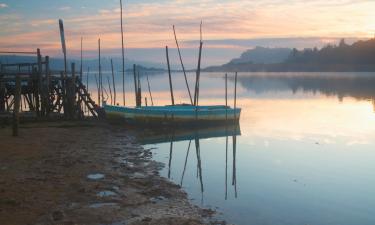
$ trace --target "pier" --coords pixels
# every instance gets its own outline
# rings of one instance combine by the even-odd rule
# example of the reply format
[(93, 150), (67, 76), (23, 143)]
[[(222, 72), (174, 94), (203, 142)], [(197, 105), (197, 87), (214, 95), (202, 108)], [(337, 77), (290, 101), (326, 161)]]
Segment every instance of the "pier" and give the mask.
[(34, 52), (0, 52), (0, 54), (35, 55), (35, 62), (29, 63), (21, 63), (5, 64), (0, 61), (0, 122), (5, 123), (11, 118), (26, 120), (43, 120), (56, 119), (81, 120), (87, 117), (98, 118), (102, 118), (103, 114), (98, 104), (94, 102), (86, 87), (82, 82), (82, 74), (76, 74), (76, 65), (72, 62), (70, 71), (60, 71), (50, 68), (50, 56), (42, 56), (40, 49), (38, 49)]

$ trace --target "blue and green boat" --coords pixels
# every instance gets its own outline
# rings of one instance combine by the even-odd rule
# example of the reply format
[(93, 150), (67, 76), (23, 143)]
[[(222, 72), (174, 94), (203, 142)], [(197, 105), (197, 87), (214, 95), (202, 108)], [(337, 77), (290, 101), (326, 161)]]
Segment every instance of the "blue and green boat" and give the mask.
[(195, 125), (212, 124), (223, 124), (227, 123), (229, 124), (238, 123), (240, 116), (241, 108), (233, 108), (223, 105), (201, 106), (197, 106), (185, 104), (181, 105), (153, 106), (127, 107), (110, 105), (104, 104), (104, 108), (106, 113), (107, 118), (120, 118), (130, 123), (145, 124), (149, 125), (154, 124), (168, 125), (175, 124)]

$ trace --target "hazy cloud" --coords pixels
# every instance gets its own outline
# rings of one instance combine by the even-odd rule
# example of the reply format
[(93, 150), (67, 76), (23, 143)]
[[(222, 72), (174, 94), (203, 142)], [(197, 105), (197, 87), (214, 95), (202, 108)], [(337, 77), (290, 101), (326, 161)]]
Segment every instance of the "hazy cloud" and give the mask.
[(67, 11), (71, 10), (71, 7), (69, 6), (63, 6), (58, 9), (62, 11)]
[(8, 5), (4, 3), (0, 3), (0, 8), (7, 8), (8, 6)]

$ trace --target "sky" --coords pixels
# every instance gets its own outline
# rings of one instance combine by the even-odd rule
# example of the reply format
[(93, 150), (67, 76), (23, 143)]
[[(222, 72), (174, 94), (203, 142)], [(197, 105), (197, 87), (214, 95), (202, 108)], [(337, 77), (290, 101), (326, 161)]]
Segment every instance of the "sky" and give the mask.
[[(375, 1), (370, 0), (231, 0), (123, 0), (124, 8), (125, 52), (127, 58), (138, 60), (164, 63), (165, 59), (165, 46), (175, 47), (172, 25), (175, 25), (183, 56), (189, 66), (195, 65), (197, 60), (199, 32), (199, 24), (203, 20), (203, 38), (204, 42), (203, 65), (208, 65), (224, 63), (234, 57), (238, 57), (242, 51), (261, 45), (265, 47), (320, 47), (328, 43), (336, 42), (339, 38), (366, 39), (374, 37), (375, 31)], [(33, 50), (38, 47), (46, 54), (57, 57), (61, 57), (61, 51), (58, 24), (58, 18), (64, 19), (68, 52), (69, 57), (78, 57), (80, 48), (80, 37), (84, 38), (84, 51), (85, 57), (96, 57), (97, 41), (100, 37), (104, 56), (113, 57), (121, 55), (120, 14), (119, 0), (61, 0), (57, 1), (45, 0), (0, 0), (0, 51), (9, 50), (20, 50), (24, 51)], [(171, 57), (173, 62), (177, 63), (177, 56), (175, 50)]]

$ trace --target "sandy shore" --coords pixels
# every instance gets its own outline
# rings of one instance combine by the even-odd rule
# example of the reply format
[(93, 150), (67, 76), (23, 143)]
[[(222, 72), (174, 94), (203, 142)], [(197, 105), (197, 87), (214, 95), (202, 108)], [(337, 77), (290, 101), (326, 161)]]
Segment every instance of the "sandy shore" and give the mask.
[(72, 123), (57, 123), (26, 124), (21, 127), (19, 137), (15, 138), (10, 136), (11, 131), (7, 128), (0, 128), (0, 224), (8, 225), (41, 224), (111, 224), (115, 225), (164, 224), (211, 224), (208, 218), (213, 212), (191, 205), (187, 199), (187, 195), (176, 185), (159, 176), (159, 170), (163, 165), (151, 160), (151, 151), (143, 148), (136, 143), (135, 135), (122, 128), (90, 122)]

